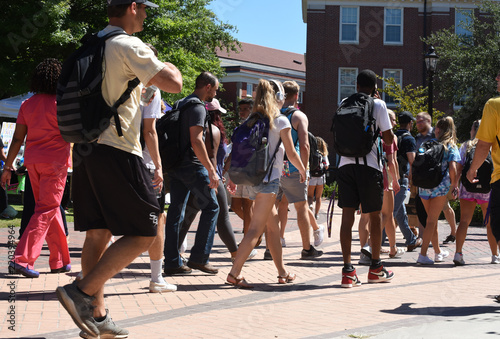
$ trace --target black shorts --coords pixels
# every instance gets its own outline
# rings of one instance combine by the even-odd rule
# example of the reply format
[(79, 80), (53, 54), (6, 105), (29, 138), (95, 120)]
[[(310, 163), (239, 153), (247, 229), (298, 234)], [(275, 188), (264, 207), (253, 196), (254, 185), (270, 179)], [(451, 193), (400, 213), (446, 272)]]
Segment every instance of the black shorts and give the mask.
[(368, 166), (351, 164), (340, 167), (338, 171), (337, 180), (339, 191), (339, 199), (338, 206), (341, 208), (352, 208), (357, 209), (361, 203), (362, 212), (367, 213), (381, 211), (383, 200), (383, 177), (382, 172)]
[(495, 238), (498, 243), (500, 240), (500, 180), (499, 180), (491, 184), (491, 193), (489, 202), (490, 214), (490, 224), (492, 232)]
[(159, 208), (158, 201), (154, 192), (149, 172), (140, 157), (113, 147), (95, 144), (75, 144), (73, 151), (73, 184), (74, 220), (75, 230), (82, 231), (93, 229), (109, 229), (113, 235), (156, 236)]

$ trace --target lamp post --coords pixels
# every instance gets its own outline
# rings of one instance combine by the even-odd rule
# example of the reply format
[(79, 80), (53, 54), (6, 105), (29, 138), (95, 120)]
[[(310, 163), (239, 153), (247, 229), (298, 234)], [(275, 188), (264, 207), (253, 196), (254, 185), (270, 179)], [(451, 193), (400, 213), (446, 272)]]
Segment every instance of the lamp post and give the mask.
[(433, 77), (436, 71), (438, 61), (439, 57), (436, 55), (434, 47), (430, 46), (428, 53), (426, 54), (424, 58), (426, 66), (427, 72), (429, 76), (428, 97), (429, 95), (428, 104), (428, 112), (432, 120), (433, 112)]

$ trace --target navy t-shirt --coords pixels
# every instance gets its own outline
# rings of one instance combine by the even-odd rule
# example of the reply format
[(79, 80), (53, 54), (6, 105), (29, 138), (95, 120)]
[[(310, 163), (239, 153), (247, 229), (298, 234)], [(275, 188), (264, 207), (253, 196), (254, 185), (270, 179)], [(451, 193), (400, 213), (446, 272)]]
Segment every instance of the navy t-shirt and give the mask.
[[(190, 127), (195, 126), (199, 126), (203, 127), (203, 139), (205, 139), (205, 134), (207, 126), (207, 112), (205, 106), (200, 104), (193, 105), (181, 112), (181, 134), (180, 147), (187, 150), (185, 154), (182, 162), (184, 163), (188, 162), (191, 163), (202, 164), (195, 155), (193, 150), (191, 146), (190, 137)], [(191, 94), (179, 102), (179, 107), (181, 107), (188, 101), (193, 98), (197, 98), (197, 95)]]
[[(398, 144), (398, 159), (401, 155), (405, 161), (405, 164), (399, 164), (399, 166), (405, 165), (401, 172), (408, 176), (409, 172), (409, 165), (407, 155), (408, 152), (416, 152), (416, 143), (415, 139), (411, 134), (407, 134), (401, 138), (401, 140)], [(402, 135), (410, 132), (405, 129), (399, 129), (395, 134), (397, 138)]]

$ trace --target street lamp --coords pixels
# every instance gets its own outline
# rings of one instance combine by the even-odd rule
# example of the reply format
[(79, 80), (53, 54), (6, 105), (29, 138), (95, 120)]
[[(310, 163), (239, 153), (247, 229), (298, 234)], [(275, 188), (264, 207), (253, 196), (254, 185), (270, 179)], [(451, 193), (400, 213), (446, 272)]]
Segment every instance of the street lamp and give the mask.
[(432, 120), (433, 112), (433, 77), (436, 71), (438, 61), (439, 57), (436, 55), (434, 47), (431, 45), (429, 49), (429, 52), (425, 55), (424, 60), (425, 60), (426, 68), (429, 76), (428, 97), (429, 95), (428, 104), (428, 112)]

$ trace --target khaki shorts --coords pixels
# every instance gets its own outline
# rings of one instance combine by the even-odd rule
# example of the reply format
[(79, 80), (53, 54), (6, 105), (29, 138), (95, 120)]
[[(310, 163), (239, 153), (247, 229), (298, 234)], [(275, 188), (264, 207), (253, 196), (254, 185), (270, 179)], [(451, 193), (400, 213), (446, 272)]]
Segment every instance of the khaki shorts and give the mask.
[(280, 201), (282, 196), (284, 193), (289, 203), (295, 203), (300, 202), (307, 201), (307, 190), (308, 184), (307, 180), (300, 184), (300, 174), (297, 170), (297, 172), (293, 172), (288, 176), (282, 176), (280, 180), (280, 187), (277, 198)]

